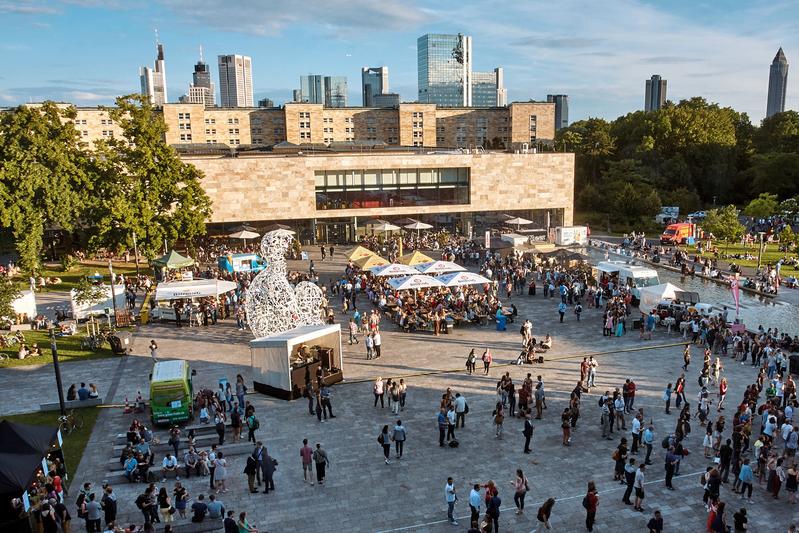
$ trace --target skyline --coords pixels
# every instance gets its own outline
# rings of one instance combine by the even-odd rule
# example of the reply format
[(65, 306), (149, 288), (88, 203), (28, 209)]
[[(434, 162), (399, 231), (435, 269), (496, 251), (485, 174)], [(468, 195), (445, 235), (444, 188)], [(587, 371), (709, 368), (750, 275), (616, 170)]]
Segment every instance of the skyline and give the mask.
[[(212, 57), (228, 53), (252, 56), (254, 100), (268, 97), (278, 103), (289, 102), (301, 76), (310, 72), (328, 72), (349, 77), (348, 100), (353, 104), (361, 103), (360, 73), (363, 66), (387, 65), (391, 73), (391, 89), (407, 101), (417, 100), (416, 39), (426, 33), (462, 33), (473, 36), (473, 69), (486, 72), (498, 65), (504, 67), (508, 101), (545, 100), (548, 94), (569, 94), (570, 122), (594, 116), (610, 119), (642, 108), (642, 83), (654, 73), (669, 80), (669, 98), (674, 101), (697, 95), (747, 113), (755, 124), (765, 116), (769, 65), (777, 49), (782, 46), (790, 63), (799, 48), (799, 0), (745, 3), (732, 0), (719, 5), (672, 2), (667, 9), (643, 1), (611, 0), (598, 9), (567, 0), (558, 11), (536, 4), (518, 6), (487, 2), (469, 6), (447, 1), (426, 5), (420, 2), (329, 1), (298, 13), (285, 1), (275, 1), (267, 10), (254, 0), (239, 2), (239, 17), (230, 17), (223, 7), (207, 0), (173, 0), (141, 5), (91, 0), (27, 1), (0, 2), (4, 33), (0, 47), (5, 52), (6, 68), (0, 79), (0, 106), (48, 99), (66, 101), (83, 106), (112, 103), (116, 95), (138, 92), (138, 67), (151, 63), (155, 53), (155, 27), (165, 48), (169, 102), (173, 102), (188, 90), (201, 45), (212, 70), (212, 79), (219, 78)], [(799, 92), (789, 83), (785, 109), (799, 109)]]

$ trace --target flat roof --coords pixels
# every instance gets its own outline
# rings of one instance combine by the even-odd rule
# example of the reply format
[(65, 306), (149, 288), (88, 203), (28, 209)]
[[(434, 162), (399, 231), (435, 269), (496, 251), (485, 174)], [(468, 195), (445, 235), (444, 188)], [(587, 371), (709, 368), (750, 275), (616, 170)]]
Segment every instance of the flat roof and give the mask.
[(186, 374), (186, 370), (187, 362), (183, 360), (169, 360), (165, 361), (159, 361), (154, 364), (151, 382), (157, 382), (182, 380)]

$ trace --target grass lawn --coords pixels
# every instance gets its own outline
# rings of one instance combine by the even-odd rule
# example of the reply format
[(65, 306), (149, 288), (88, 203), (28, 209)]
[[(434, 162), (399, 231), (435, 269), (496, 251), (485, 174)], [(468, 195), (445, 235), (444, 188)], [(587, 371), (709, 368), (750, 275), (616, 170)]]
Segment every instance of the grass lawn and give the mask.
[[(77, 286), (79, 281), (88, 275), (92, 275), (96, 272), (104, 277), (107, 284), (110, 280), (110, 275), (108, 271), (107, 263), (102, 265), (97, 262), (82, 262), (77, 264), (68, 272), (63, 272), (61, 266), (55, 263), (46, 263), (44, 269), (39, 275), (46, 277), (57, 277), (62, 280), (61, 284), (49, 286), (43, 290), (50, 291), (69, 291)], [(117, 275), (122, 274), (126, 276), (131, 274), (135, 275), (135, 265), (132, 263), (114, 264), (114, 271)], [(27, 276), (21, 276), (17, 278), (20, 289), (29, 289), (29, 282)], [(140, 270), (146, 273), (149, 267), (140, 264)]]
[[(725, 254), (729, 256), (740, 254), (744, 255), (748, 253), (755, 257), (751, 260), (743, 259), (738, 259), (730, 257), (722, 259), (725, 261), (731, 261), (740, 266), (756, 269), (757, 263), (758, 245), (749, 246), (745, 246), (738, 244), (731, 244), (728, 246), (720, 242), (715, 244), (719, 251), (720, 260)], [(786, 257), (795, 257), (797, 253), (787, 253), (779, 252), (779, 244), (765, 244), (761, 261), (761, 265), (764, 266), (769, 263), (774, 264), (781, 258)], [(799, 274), (799, 269), (784, 264), (780, 271), (782, 276)], [(695, 254), (696, 246), (687, 246), (686, 248), (689, 254)], [(704, 252), (701, 257), (714, 258), (714, 253)]]
[[(42, 356), (23, 359), (17, 359), (18, 345), (7, 348), (0, 349), (0, 352), (7, 354), (10, 359), (0, 364), (3, 367), (23, 366), (30, 365), (52, 363), (52, 356), (50, 348), (50, 337), (48, 331), (23, 331), (28, 346), (37, 343), (42, 352)], [(60, 362), (79, 361), (112, 357), (114, 356), (107, 342), (101, 349), (94, 351), (81, 349), (80, 344), (85, 335), (85, 328), (82, 335), (79, 328), (79, 334), (73, 336), (57, 337), (56, 342)]]
[[(78, 466), (100, 411), (96, 406), (74, 410), (82, 418), (84, 423), (81, 430), (77, 430), (68, 435), (62, 435), (63, 441), (63, 452), (68, 473), (71, 481)], [(38, 412), (2, 417), (13, 422), (34, 425), (58, 427), (59, 410), (49, 412)]]

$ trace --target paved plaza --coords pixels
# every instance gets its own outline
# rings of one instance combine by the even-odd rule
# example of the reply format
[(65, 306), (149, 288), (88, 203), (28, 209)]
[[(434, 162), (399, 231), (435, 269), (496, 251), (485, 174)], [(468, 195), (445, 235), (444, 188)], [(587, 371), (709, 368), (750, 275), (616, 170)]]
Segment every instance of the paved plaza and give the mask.
[[(558, 324), (557, 299), (543, 299), (540, 290), (537, 297), (515, 296), (520, 321), (531, 318), (536, 338), (550, 333), (555, 341), (543, 366), (510, 366), (520, 347), (519, 321), (500, 333), (492, 326), (455, 328), (453, 334), (435, 337), (430, 332), (406, 334), (383, 320), (383, 358), (366, 361), (364, 345), (344, 346), (344, 383), (332, 387), (332, 405), (337, 418), (321, 423), (308, 414), (306, 401), (285, 402), (256, 394), (248, 395), (262, 423), (257, 435), (279, 462), (273, 494), (248, 494), (243, 469), (248, 445), (226, 444), (220, 448), (228, 451), (228, 493), (219, 496), (229, 510), (245, 511), (261, 531), (279, 532), (336, 531), (465, 531), (468, 527), (468, 495), (473, 483), (496, 482), (503, 502), (500, 531), (528, 532), (536, 527), (535, 512), (549, 496), (557, 499), (551, 519), (553, 531), (584, 531), (584, 511), (581, 504), (588, 480), (595, 480), (601, 496), (595, 532), (643, 531), (654, 509), (662, 510), (666, 531), (703, 532), (706, 519), (698, 477), (709, 464), (701, 452), (702, 430), (695, 421), (686, 447), (692, 452), (683, 462), (673, 491), (665, 490), (661, 439), (675, 427), (677, 412), (665, 415), (661, 399), (664, 386), (678, 377), (682, 363), (680, 337), (658, 330), (653, 341), (640, 341), (637, 332), (621, 338), (601, 337), (601, 311), (586, 309), (579, 323), (570, 312), (564, 324)], [(159, 343), (159, 358), (187, 358), (197, 370), (196, 385), (215, 388), (218, 378), (234, 379), (239, 372), (250, 382), (249, 332), (241, 332), (229, 321), (206, 328), (181, 329), (159, 324), (144, 327), (136, 334), (133, 356), (62, 365), (65, 385), (76, 381), (96, 382), (107, 404), (122, 404), (140, 389), (146, 394), (151, 363), (147, 346), (151, 338)], [(621, 502), (623, 487), (613, 480), (612, 453), (619, 440), (601, 440), (597, 394), (621, 386), (629, 376), (637, 382), (636, 407), (644, 407), (647, 422), (652, 417), (655, 429), (654, 465), (648, 468), (644, 514)], [(548, 404), (543, 420), (535, 421), (532, 455), (523, 454), (522, 419), (506, 419), (503, 439), (494, 438), (491, 415), (498, 378), (507, 370), (518, 386), (528, 372), (543, 376)], [(116, 406), (103, 409), (72, 486), (91, 480), (97, 487), (116, 470), (114, 437), (125, 430), (133, 417)], [(397, 417), (387, 408), (374, 407), (370, 381), (377, 377), (404, 377), (409, 386), (407, 406), (400, 416), (409, 433), (403, 460), (386, 465), (376, 438), (383, 424), (393, 424)], [(0, 372), (0, 414), (30, 411), (44, 401), (56, 401), (51, 366), (4, 369)], [(569, 448), (561, 446), (560, 416), (579, 377), (579, 363), (587, 353), (594, 353), (599, 363), (596, 389), (583, 396), (580, 421)], [(749, 512), (751, 532), (785, 531), (789, 523), (799, 521), (798, 506), (788, 506), (784, 491), (778, 502), (756, 485)], [(436, 416), (441, 393), (449, 386), (466, 397), (470, 408), (465, 428), (456, 431), (459, 449), (438, 448)], [(324, 444), (331, 462), (324, 487), (303, 484), (299, 450), (303, 438)], [(736, 404), (755, 375), (750, 365), (728, 364), (726, 371), (730, 384), (728, 406)], [(144, 486), (114, 483), (120, 503), (120, 523), (141, 522), (141, 514), (132, 502)], [(496, 357), (489, 376), (464, 374), (464, 362), (471, 347), (479, 354), (489, 346)], [(531, 481), (524, 515), (514, 515), (512, 480), (519, 467)], [(456, 510), (459, 527), (447, 524), (444, 488), (448, 475), (454, 478), (459, 497)], [(312, 254), (324, 282), (344, 270), (344, 257), (323, 261)], [(208, 493), (208, 478), (183, 480), (193, 497)], [(720, 497), (728, 503), (728, 523), (742, 502), (724, 485)], [(697, 369), (693, 364), (687, 380), (689, 401), (694, 405)], [(307, 269), (306, 263), (289, 263), (290, 269)], [(359, 306), (369, 307), (362, 295)], [(731, 420), (732, 406), (725, 412)]]

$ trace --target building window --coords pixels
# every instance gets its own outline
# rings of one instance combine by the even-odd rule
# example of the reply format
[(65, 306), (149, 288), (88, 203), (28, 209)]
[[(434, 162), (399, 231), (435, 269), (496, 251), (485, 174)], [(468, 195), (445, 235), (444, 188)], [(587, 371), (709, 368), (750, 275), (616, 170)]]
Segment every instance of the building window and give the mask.
[(188, 133), (184, 134), (180, 134), (180, 140), (186, 142), (190, 142), (192, 139), (192, 135), (191, 133)]
[(413, 134), (413, 138), (422, 138), (423, 136), (423, 132), (419, 131), (414, 131)]
[(206, 135), (216, 135), (217, 132), (216, 129), (206, 129), (205, 132)]
[(253, 138), (252, 140), (252, 144), (255, 145), (262, 145), (263, 143), (262, 139), (258, 138)]
[(210, 125), (212, 125), (216, 123), (215, 118), (206, 118), (205, 120), (205, 124)]
[(240, 140), (238, 139), (230, 139), (228, 144), (231, 145), (238, 145), (240, 144)]
[(436, 137), (436, 141), (439, 145), (444, 143), (446, 138), (438, 136), (440, 137)]
[(333, 119), (329, 117), (325, 117), (324, 119), (323, 117), (323, 122), (326, 123), (332, 123), (333, 121)]
[(190, 120), (191, 116), (191, 114), (189, 113), (178, 113), (178, 120)]
[(310, 132), (300, 132), (300, 139), (309, 140), (310, 140), (311, 136)]
[(259, 118), (252, 118), (251, 121), (251, 125), (260, 125), (261, 123), (261, 119)]
[(413, 144), (414, 147), (422, 147), (423, 145), (424, 144), (420, 141), (414, 141)]
[(351, 117), (345, 117), (344, 121), (346, 122), (344, 123), (353, 123), (353, 118)]
[(107, 137), (111, 138), (114, 136), (112, 130), (102, 130), (101, 134), (103, 137)]
[(376, 128), (374, 127), (367, 127), (367, 133), (372, 133), (372, 134), (376, 133)]
[(83, 130), (81, 133), (83, 137), (88, 137), (89, 133), (88, 130)]
[(238, 135), (239, 133), (239, 129), (237, 128), (233, 128), (235, 129), (228, 129), (229, 135)]
[(239, 119), (237, 118), (229, 118), (228, 120), (228, 124), (239, 124)]
[(308, 112), (300, 112), (299, 114), (299, 118), (301, 119), (306, 118), (310, 118), (310, 113)]
[(423, 118), (424, 114), (423, 112), (413, 112), (412, 115), (413, 118)]
[(189, 123), (180, 123), (179, 125), (179, 129), (182, 130), (191, 130), (191, 124)]
[(206, 144), (217, 144), (217, 141), (214, 139), (207, 139), (206, 142)]
[(262, 129), (260, 128), (252, 128), (251, 132), (253, 133), (251, 134), (260, 134), (262, 133)]
[(274, 128), (273, 133), (276, 136), (282, 135), (283, 133), (283, 132), (282, 128)]

